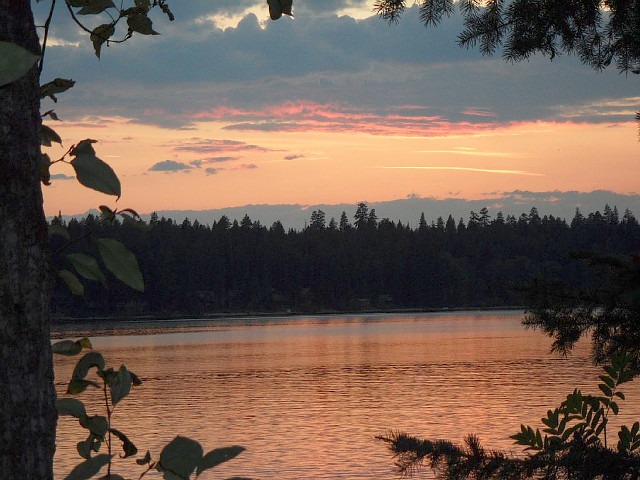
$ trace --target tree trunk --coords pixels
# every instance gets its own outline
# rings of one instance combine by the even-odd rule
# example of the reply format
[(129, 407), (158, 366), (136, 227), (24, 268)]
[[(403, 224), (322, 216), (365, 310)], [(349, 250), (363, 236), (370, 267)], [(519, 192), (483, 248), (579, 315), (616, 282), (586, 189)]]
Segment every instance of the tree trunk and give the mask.
[[(40, 170), (41, 158), (39, 136), (40, 121), (39, 108), (39, 76), (35, 66), (28, 74), (17, 81), (0, 88), (0, 477), (4, 479), (52, 479), (56, 416), (52, 361), (49, 333), (50, 312), (49, 307), (48, 242), (40, 182)], [(39, 45), (29, 0), (0, 0), (0, 40), (16, 43), (35, 53), (39, 53)]]

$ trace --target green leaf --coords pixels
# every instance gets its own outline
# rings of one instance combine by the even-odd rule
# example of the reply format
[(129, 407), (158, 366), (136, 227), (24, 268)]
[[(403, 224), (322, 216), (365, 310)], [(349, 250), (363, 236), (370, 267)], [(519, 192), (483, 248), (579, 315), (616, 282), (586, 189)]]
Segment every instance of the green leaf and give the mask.
[(78, 418), (86, 417), (86, 410), (84, 405), (82, 401), (72, 398), (63, 398), (56, 400), (56, 405), (57, 411), (59, 416), (65, 415), (69, 415), (73, 417)]
[(620, 392), (615, 392), (614, 395), (623, 400), (625, 400), (625, 396), (624, 393)]
[(607, 374), (615, 380), (619, 379), (618, 378), (618, 373), (616, 369), (611, 366), (608, 365), (603, 367), (603, 368), (607, 373)]
[(100, 59), (101, 49), (102, 45), (115, 33), (115, 28), (113, 24), (102, 24), (95, 28), (90, 35), (90, 39), (93, 45), (95, 54), (99, 60)]
[(71, 379), (68, 386), (66, 393), (69, 394), (76, 395), (85, 391), (89, 385), (99, 389), (99, 385), (96, 382), (84, 380)]
[(86, 15), (99, 14), (108, 8), (116, 8), (115, 4), (110, 0), (91, 0), (90, 4), (81, 8), (77, 13), (79, 15)]
[(52, 344), (52, 353), (61, 355), (72, 356), (80, 353), (82, 349), (82, 345), (78, 344), (78, 343), (71, 340), (63, 340)]
[(614, 389), (616, 385), (614, 379), (611, 378), (611, 377), (603, 375), (600, 375), (599, 378), (608, 386), (612, 389)]
[(132, 288), (139, 291), (144, 291), (144, 281), (137, 262), (135, 255), (131, 252), (120, 242), (114, 239), (103, 238), (95, 240), (106, 268), (112, 272), (116, 278)]
[(130, 15), (127, 19), (127, 23), (130, 30), (139, 33), (146, 35), (158, 35), (158, 32), (155, 32), (152, 27), (152, 22), (145, 14), (139, 13)]
[(93, 154), (87, 153), (79, 154), (70, 162), (74, 169), (78, 180), (82, 185), (106, 194), (117, 196), (119, 198), (121, 195), (121, 187), (119, 179), (111, 167)]
[(41, 145), (49, 147), (52, 146), (52, 142), (62, 144), (62, 140), (60, 136), (51, 128), (46, 125), (42, 124), (40, 128), (40, 139)]
[(615, 415), (618, 415), (619, 411), (619, 407), (616, 402), (611, 402), (610, 407)]
[(272, 20), (276, 20), (280, 18), (284, 14), (292, 16), (292, 0), (266, 0), (269, 6), (269, 10), (270, 16)]
[(67, 258), (72, 264), (78, 273), (84, 278), (101, 282), (104, 286), (106, 283), (106, 278), (100, 269), (96, 260), (92, 257), (88, 255), (80, 253), (67, 254)]
[(136, 463), (139, 465), (149, 464), (151, 461), (151, 455), (148, 449), (144, 457), (140, 459), (136, 459)]
[(77, 465), (64, 480), (85, 480), (89, 479), (98, 473), (102, 467), (109, 463), (113, 455), (101, 454), (87, 460)]
[(132, 377), (130, 373), (123, 364), (119, 370), (114, 376), (113, 380), (110, 384), (111, 396), (113, 405), (116, 405), (121, 400), (127, 396), (130, 392), (132, 383)]
[(76, 449), (78, 453), (82, 458), (89, 459), (91, 455), (96, 437), (90, 433), (87, 439), (83, 441), (78, 442), (76, 445)]
[(107, 418), (101, 416), (95, 415), (97, 416), (89, 416), (78, 419), (81, 426), (87, 429), (94, 435), (100, 438), (100, 439), (104, 439), (109, 427)]
[(114, 428), (110, 428), (109, 431), (118, 438), (120, 439), (123, 445), (124, 456), (121, 458), (126, 458), (130, 456), (136, 455), (138, 450), (136, 446), (131, 442), (125, 434)]
[(16, 81), (27, 73), (41, 56), (33, 54), (24, 48), (11, 42), (0, 41), (0, 87)]
[[(175, 477), (185, 480), (189, 480), (190, 475), (200, 463), (203, 457), (203, 450), (201, 445), (197, 442), (186, 437), (176, 436), (171, 442), (164, 447), (160, 455), (160, 459), (157, 466), (159, 471), (171, 474)], [(165, 475), (165, 478), (171, 478), (172, 475)]]
[(58, 272), (58, 276), (62, 279), (69, 289), (72, 294), (78, 296), (84, 295), (84, 288), (82, 284), (75, 275), (71, 272), (65, 269)]
[(209, 452), (203, 457), (198, 465), (197, 464), (196, 476), (198, 476), (204, 471), (234, 458), (244, 451), (246, 448), (239, 446), (230, 446), (232, 447), (227, 447), (215, 449)]
[(102, 355), (98, 352), (93, 351), (85, 354), (78, 362), (75, 367), (72, 375), (72, 379), (79, 380), (83, 380), (86, 376), (90, 368), (96, 367), (100, 371), (104, 369), (105, 365), (105, 361)]
[[(62, 93), (71, 88), (75, 85), (75, 81), (68, 79), (57, 78), (52, 81), (47, 83), (40, 86), (40, 98), (42, 99), (48, 97), (57, 102), (55, 95), (61, 93)], [(51, 115), (54, 120), (57, 119), (52, 115)]]
[(607, 385), (603, 384), (599, 384), (598, 386), (601, 391), (608, 397), (611, 397), (613, 394), (612, 390)]
[(83, 139), (76, 145), (70, 150), (70, 155), (74, 156), (83, 155), (95, 155), (95, 151), (92, 146), (93, 143), (97, 143), (97, 140), (91, 139)]
[(48, 226), (48, 233), (50, 237), (55, 236), (60, 236), (67, 240), (70, 240), (70, 235), (67, 229), (67, 228), (62, 225), (58, 224), (51, 224), (49, 225)]

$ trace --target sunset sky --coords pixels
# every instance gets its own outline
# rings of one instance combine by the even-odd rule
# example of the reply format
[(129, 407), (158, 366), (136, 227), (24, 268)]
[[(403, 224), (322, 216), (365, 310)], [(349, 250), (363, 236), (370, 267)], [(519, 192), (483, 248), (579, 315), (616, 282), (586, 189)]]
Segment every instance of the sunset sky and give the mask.
[[(73, 25), (63, 7), (56, 10), (42, 81), (72, 77), (77, 86), (60, 96), (58, 103), (45, 102), (42, 109), (54, 108), (63, 122), (47, 121), (64, 139), (64, 147), (47, 150), (54, 159), (83, 137), (97, 139), (96, 153), (113, 167), (122, 181), (123, 195), (120, 201), (78, 186), (70, 165), (53, 165), (53, 185), (44, 189), (46, 214), (84, 212), (103, 203), (142, 212), (167, 209), (206, 209), (252, 204), (320, 204), (372, 202), (414, 197), (461, 198), (477, 199), (521, 189), (535, 192), (606, 189), (622, 193), (638, 193), (640, 146), (634, 112), (640, 108), (640, 76), (619, 74), (615, 69), (597, 73), (567, 55), (551, 61), (540, 56), (519, 64), (507, 64), (499, 57), (482, 57), (478, 51), (459, 48), (454, 40), (462, 25), (458, 14), (435, 29), (425, 29), (419, 22), (416, 6), (408, 9), (400, 23), (392, 26), (372, 15), (372, 0), (311, 0), (294, 2), (295, 19), (269, 20), (266, 2), (259, 0), (192, 0), (169, 3), (177, 19), (172, 23), (159, 13), (152, 17), (159, 36), (135, 36), (125, 44), (105, 47), (98, 62), (88, 37)], [(41, 25), (48, 5), (34, 6)]]

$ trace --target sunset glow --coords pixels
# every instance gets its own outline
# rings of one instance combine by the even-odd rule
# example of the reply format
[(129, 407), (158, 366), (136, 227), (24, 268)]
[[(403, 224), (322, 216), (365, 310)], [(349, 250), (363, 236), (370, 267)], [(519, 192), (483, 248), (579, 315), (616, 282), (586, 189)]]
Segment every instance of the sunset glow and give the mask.
[(478, 199), (516, 190), (543, 191), (575, 191), (610, 190), (620, 193), (637, 193), (639, 143), (633, 114), (639, 103), (637, 78), (622, 78), (613, 72), (595, 73), (572, 58), (550, 62), (537, 56), (531, 62), (513, 65), (456, 47), (457, 19), (443, 25), (437, 32), (420, 27), (415, 7), (393, 28), (371, 15), (371, 6), (360, 1), (334, 14), (301, 5), (294, 19), (268, 22), (264, 4), (229, 10), (182, 5), (175, 12), (189, 28), (189, 35), (169, 24), (159, 25), (162, 37), (135, 39), (125, 48), (109, 48), (97, 63), (85, 37), (58, 32), (51, 46), (50, 75), (65, 77), (68, 69), (79, 74), (77, 85), (57, 103), (43, 108), (55, 108), (63, 122), (45, 121), (61, 135), (65, 144), (47, 151), (53, 160), (61, 157), (71, 145), (85, 138), (94, 138), (97, 155), (109, 163), (122, 180), (123, 192), (120, 202), (77, 185), (72, 167), (59, 163), (52, 166), (52, 185), (45, 188), (45, 213), (80, 214), (101, 204), (134, 208), (142, 213), (166, 209), (207, 209), (256, 204), (328, 204), (383, 201), (413, 197)]

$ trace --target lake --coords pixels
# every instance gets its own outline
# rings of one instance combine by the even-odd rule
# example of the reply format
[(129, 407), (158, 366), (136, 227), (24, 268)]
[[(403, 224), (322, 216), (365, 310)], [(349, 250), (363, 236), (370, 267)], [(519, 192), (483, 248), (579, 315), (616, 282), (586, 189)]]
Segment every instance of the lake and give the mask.
[[(395, 429), (426, 438), (444, 438), (459, 441), (468, 433), (477, 433), (485, 446), (521, 452), (507, 436), (519, 431), (521, 423), (540, 426), (540, 419), (575, 387), (596, 394), (599, 369), (590, 365), (588, 344), (582, 344), (566, 359), (549, 354), (551, 340), (538, 332), (525, 330), (521, 325), (522, 311), (501, 312), (467, 312), (387, 315), (352, 315), (103, 323), (55, 326), (55, 338), (90, 337), (109, 365), (117, 369), (123, 362), (144, 381), (114, 411), (113, 426), (125, 432), (143, 454), (148, 448), (157, 459), (163, 445), (178, 434), (198, 440), (205, 450), (238, 443), (248, 449), (237, 458), (201, 475), (200, 479), (227, 478), (235, 475), (267, 480), (320, 479), (396, 479), (392, 459), (384, 444), (374, 438)], [(62, 417), (59, 422), (57, 451), (55, 459), (56, 478), (62, 479), (79, 460), (74, 445), (87, 436), (74, 418)], [(640, 392), (637, 382), (623, 386), (628, 400), (621, 403), (621, 414), (613, 425), (639, 418)], [(56, 387), (62, 395), (78, 357), (66, 358), (55, 356)], [(100, 413), (101, 397), (96, 391), (80, 395), (91, 413)], [(116, 472), (138, 477), (142, 470), (131, 459), (117, 460), (116, 465), (135, 465)], [(610, 429), (610, 438), (617, 438), (617, 429)], [(161, 478), (150, 474), (146, 478)]]

